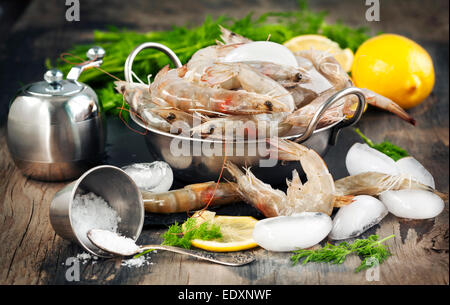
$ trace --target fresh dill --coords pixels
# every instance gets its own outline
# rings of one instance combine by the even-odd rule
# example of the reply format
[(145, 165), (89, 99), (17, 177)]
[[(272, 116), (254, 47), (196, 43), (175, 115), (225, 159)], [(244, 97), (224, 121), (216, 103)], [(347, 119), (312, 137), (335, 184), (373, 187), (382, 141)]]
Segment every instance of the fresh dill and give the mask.
[(220, 227), (216, 224), (211, 224), (208, 222), (203, 222), (199, 225), (197, 225), (196, 218), (190, 218), (182, 225), (178, 224), (177, 222), (169, 227), (168, 231), (163, 234), (163, 240), (162, 245), (175, 246), (184, 248), (189, 249), (191, 246), (191, 241), (194, 239), (209, 240), (222, 238), (222, 235), (220, 231)]
[(305, 264), (309, 262), (324, 262), (334, 264), (342, 264), (345, 260), (347, 256), (354, 253), (362, 259), (361, 264), (354, 270), (356, 272), (373, 267), (384, 262), (391, 254), (387, 246), (382, 244), (385, 241), (395, 236), (391, 235), (381, 240), (377, 240), (379, 239), (378, 235), (371, 235), (366, 239), (357, 239), (352, 243), (342, 242), (336, 245), (328, 243), (320, 249), (313, 250), (303, 249), (294, 251), (295, 255), (291, 256), (291, 260), (294, 265), (298, 264), (301, 259), (303, 259), (302, 264)]
[[(341, 48), (349, 48), (354, 51), (369, 37), (367, 28), (351, 28), (341, 23), (329, 24), (325, 21), (326, 13), (309, 10), (304, 0), (299, 2), (298, 10), (286, 12), (269, 12), (255, 18), (251, 13), (241, 19), (232, 18), (224, 15), (214, 19), (208, 15), (202, 25), (196, 27), (174, 26), (171, 30), (142, 33), (114, 27), (110, 27), (105, 31), (95, 30), (93, 34), (93, 42), (88, 45), (77, 45), (67, 52), (84, 59), (87, 51), (92, 45), (101, 45), (107, 53), (101, 68), (121, 79), (124, 79), (124, 64), (127, 57), (136, 46), (142, 43), (151, 41), (161, 43), (172, 49), (180, 59), (182, 63), (186, 63), (197, 50), (215, 44), (220, 35), (219, 25), (224, 26), (237, 33), (254, 40), (265, 40), (270, 36), (272, 42), (283, 43), (296, 36), (306, 34), (318, 34), (323, 35), (337, 42)], [(123, 100), (121, 95), (115, 92), (112, 85), (113, 81), (109, 76), (96, 69), (85, 70), (79, 80), (88, 84), (95, 89), (102, 107), (102, 111), (112, 114), (117, 114), (122, 106)], [(155, 76), (160, 69), (171, 62), (163, 53), (152, 50), (144, 50), (135, 59), (133, 63), (133, 71), (142, 79), (146, 79), (149, 74)], [(72, 66), (60, 60), (55, 64), (66, 75)], [(48, 68), (53, 68), (52, 62), (47, 59), (45, 63)], [(127, 111), (122, 111), (123, 116), (128, 116)]]
[(135, 255), (132, 257), (135, 259), (150, 252), (155, 251), (155, 249), (150, 249), (146, 250)]
[(388, 141), (384, 141), (380, 143), (376, 144), (375, 144), (368, 138), (357, 128), (356, 127), (355, 131), (369, 146), (385, 154), (390, 157), (394, 160), (396, 161), (400, 159), (409, 155), (407, 151), (404, 149), (400, 147), (395, 145)]

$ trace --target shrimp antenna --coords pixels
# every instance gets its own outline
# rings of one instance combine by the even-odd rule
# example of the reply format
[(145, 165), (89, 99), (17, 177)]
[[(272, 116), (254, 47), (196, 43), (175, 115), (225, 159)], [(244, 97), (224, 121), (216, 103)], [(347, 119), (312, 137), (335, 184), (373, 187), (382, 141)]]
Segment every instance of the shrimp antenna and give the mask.
[(198, 113), (202, 112), (214, 114), (219, 115), (225, 117), (229, 116), (230, 115), (226, 114), (223, 113), (210, 110), (204, 109), (191, 108), (187, 110), (190, 110), (188, 111), (198, 112)]
[(134, 71), (131, 70), (131, 75), (137, 79), (139, 83), (146, 85), (134, 72)]

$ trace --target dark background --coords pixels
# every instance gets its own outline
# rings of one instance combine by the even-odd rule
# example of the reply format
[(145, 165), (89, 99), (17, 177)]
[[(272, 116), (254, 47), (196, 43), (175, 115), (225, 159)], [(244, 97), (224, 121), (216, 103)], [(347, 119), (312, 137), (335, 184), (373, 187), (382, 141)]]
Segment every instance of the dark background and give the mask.
[[(166, 1), (112, 0), (80, 0), (80, 22), (66, 22), (65, 17), (66, 6), (64, 0), (39, 0), (31, 1), (19, 0), (9, 1), (1, 0), (0, 5), (0, 31), (1, 35), (0, 54), (0, 124), (4, 124), (7, 112), (7, 105), (21, 85), (41, 80), (45, 70), (44, 62), (46, 58), (54, 59), (77, 43), (89, 43), (92, 39), (92, 30), (97, 29), (105, 29), (109, 25), (142, 31), (170, 29), (172, 25), (200, 24), (207, 15), (217, 16), (225, 14), (235, 17), (242, 17), (252, 11), (257, 15), (269, 11), (286, 11), (297, 8), (297, 0), (227, 0), (223, 1), (213, 0), (195, 0), (191, 1), (175, 0)], [(420, 1), (402, 0), (380, 0), (380, 22), (366, 22), (365, 17), (365, 0), (338, 1), (334, 0), (309, 0), (308, 5), (311, 9), (328, 11), (327, 21), (332, 22), (340, 20), (351, 26), (368, 26), (374, 34), (380, 31), (402, 34), (421, 43), (426, 47), (431, 43), (440, 48), (448, 48), (449, 25), (448, 20), (449, 1), (445, 0)]]

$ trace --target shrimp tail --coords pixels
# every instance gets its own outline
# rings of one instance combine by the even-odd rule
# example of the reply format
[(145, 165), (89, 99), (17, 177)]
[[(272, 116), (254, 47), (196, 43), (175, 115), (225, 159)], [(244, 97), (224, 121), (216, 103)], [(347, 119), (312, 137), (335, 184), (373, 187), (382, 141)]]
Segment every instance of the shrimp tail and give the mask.
[(307, 152), (309, 149), (300, 144), (291, 141), (287, 141), (276, 137), (273, 137), (266, 140), (270, 145), (271, 155), (277, 155), (279, 160), (290, 161), (299, 161), (299, 154), (302, 152)]
[(227, 44), (234, 44), (241, 43), (239, 44), (246, 43), (253, 41), (233, 32), (230, 30), (220, 25), (219, 25), (221, 33), (220, 37), (226, 45)]
[(333, 202), (333, 207), (339, 208), (350, 204), (354, 201), (354, 197), (356, 196), (351, 195), (348, 195), (344, 196), (335, 196)]
[(416, 126), (416, 120), (412, 117), (402, 108), (400, 106), (390, 99), (374, 92), (370, 90), (363, 88), (362, 91), (364, 92), (366, 99), (368, 103), (374, 106), (388, 111), (394, 114), (413, 125)]
[[(228, 81), (236, 76), (236, 74), (234, 70), (227, 65), (223, 64), (217, 64), (211, 66), (206, 69), (204, 74), (202, 75), (200, 80), (204, 82), (207, 82), (209, 86), (214, 86), (225, 83), (227, 81)], [(228, 86), (225, 88), (230, 89), (234, 89), (232, 88), (237, 86)]]

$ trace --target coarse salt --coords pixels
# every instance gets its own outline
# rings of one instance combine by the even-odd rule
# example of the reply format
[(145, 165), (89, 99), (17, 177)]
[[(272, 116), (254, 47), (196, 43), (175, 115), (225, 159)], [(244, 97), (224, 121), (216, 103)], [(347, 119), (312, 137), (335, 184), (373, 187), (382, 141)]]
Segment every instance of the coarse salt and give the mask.
[(123, 266), (125, 266), (130, 268), (134, 267), (136, 268), (148, 265), (153, 265), (153, 263), (149, 261), (150, 257), (151, 256), (144, 255), (142, 255), (136, 258), (132, 258), (127, 260), (123, 260), (121, 264)]
[(101, 197), (91, 192), (84, 195), (77, 194), (73, 201), (71, 211), (71, 218), (72, 224), (77, 235), (85, 237), (88, 231), (92, 229), (100, 229), (117, 232), (118, 224), (121, 220), (116, 211), (110, 207), (108, 203)]
[(126, 256), (135, 254), (139, 251), (140, 247), (136, 245), (134, 240), (130, 238), (126, 237), (110, 231), (97, 229), (93, 229), (89, 231), (89, 237), (92, 242), (100, 248), (113, 253), (120, 254)]

